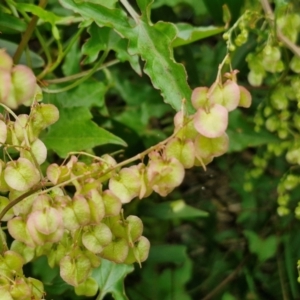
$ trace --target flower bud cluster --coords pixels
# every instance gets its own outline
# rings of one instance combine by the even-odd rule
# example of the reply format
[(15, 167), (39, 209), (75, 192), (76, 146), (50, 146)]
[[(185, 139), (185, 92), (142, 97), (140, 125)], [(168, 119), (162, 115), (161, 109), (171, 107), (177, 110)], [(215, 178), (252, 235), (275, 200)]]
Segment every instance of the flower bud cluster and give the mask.
[(226, 41), (227, 45), (227, 49), (230, 51), (235, 51), (237, 46), (238, 47), (239, 47), (243, 45), (248, 41), (249, 33), (249, 29), (253, 27), (256, 22), (257, 18), (257, 13), (253, 10), (246, 10), (244, 14), (236, 21), (234, 25), (230, 27), (230, 29), (223, 34), (223, 39)]
[(26, 66), (22, 65), (13, 65), (13, 61), (11, 57), (6, 53), (4, 49), (0, 49), (0, 103), (4, 104), (10, 108), (15, 109), (21, 104), (30, 106), (35, 95), (38, 90), (40, 90), (36, 82), (36, 78), (31, 69)]
[[(252, 188), (251, 183), (251, 179), (259, 177), (267, 166), (270, 159), (285, 155), (286, 161), (292, 165), (300, 165), (300, 146), (298, 138), (300, 127), (300, 119), (299, 115), (300, 101), (300, 81), (299, 77), (300, 69), (300, 58), (292, 54), (288, 55), (288, 53), (282, 44), (274, 39), (274, 28), (270, 28), (270, 30), (259, 33), (257, 41), (258, 45), (255, 51), (249, 54), (246, 59), (250, 70), (248, 76), (248, 80), (251, 85), (256, 87), (261, 86), (265, 81), (271, 88), (267, 100), (260, 104), (254, 118), (255, 126), (255, 130), (259, 132), (263, 126), (269, 131), (277, 135), (280, 140), (273, 143), (268, 143), (265, 151), (256, 155), (253, 160), (254, 168), (246, 174), (246, 180), (245, 187), (248, 191)], [(290, 211), (290, 191), (300, 184), (295, 175), (284, 175), (278, 187), (278, 214), (281, 216), (287, 215)], [(300, 32), (300, 18), (298, 14), (285, 13), (282, 15), (278, 15), (276, 21), (276, 25), (283, 35), (290, 40), (291, 43), (296, 43)], [(299, 218), (299, 206), (295, 211), (296, 217)], [(265, 45), (266, 35), (268, 33), (268, 43)]]
[[(290, 192), (296, 188), (300, 183), (300, 176), (297, 174), (294, 174), (290, 173), (282, 177), (280, 182), (277, 187), (278, 198), (277, 199), (278, 206), (277, 211), (279, 215), (280, 216), (284, 216), (290, 214), (290, 210), (289, 206), (291, 197)], [(300, 219), (300, 203), (298, 203), (298, 205), (295, 209), (295, 215), (297, 219)]]

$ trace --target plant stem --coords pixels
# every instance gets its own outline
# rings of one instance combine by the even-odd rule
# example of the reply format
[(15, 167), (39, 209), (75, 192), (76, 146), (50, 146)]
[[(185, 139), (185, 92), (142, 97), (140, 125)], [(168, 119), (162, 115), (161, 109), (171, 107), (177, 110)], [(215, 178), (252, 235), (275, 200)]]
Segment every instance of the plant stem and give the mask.
[(26, 128), (22, 126), (22, 124), (19, 120), (18, 116), (8, 107), (5, 104), (1, 103), (0, 102), (0, 106), (1, 106), (13, 116), (18, 123), (19, 121), (19, 123), (22, 128), (22, 129), (24, 136), (25, 143), (28, 149), (26, 150), (30, 149), (30, 145), (27, 133)]
[(89, 153), (77, 151), (72, 151), (74, 152), (69, 152), (68, 154), (69, 156), (74, 155), (76, 155), (81, 156), (81, 155), (93, 158), (93, 159), (98, 160), (104, 162), (106, 161), (100, 157), (97, 156)]
[(102, 55), (100, 59), (94, 66), (91, 70), (89, 70), (87, 74), (83, 77), (69, 85), (59, 89), (50, 90), (48, 89), (43, 89), (44, 92), (49, 93), (58, 93), (65, 92), (69, 90), (74, 88), (89, 78), (96, 72), (100, 65), (102, 65), (103, 61), (104, 61), (108, 54), (108, 51), (105, 51)]
[[(83, 77), (88, 74), (91, 70), (86, 70), (88, 71), (85, 71), (72, 75), (61, 78), (45, 80), (43, 80), (47, 83), (61, 83), (70, 81)], [(97, 72), (98, 71), (114, 65), (120, 62), (118, 59), (114, 59), (116, 60), (113, 60), (104, 64), (98, 68), (97, 69), (95, 72)]]
[[(35, 28), (38, 20), (38, 16), (34, 15), (29, 23), (27, 28), (17, 49), (13, 57), (13, 60), (16, 65), (18, 63), (25, 48), (29, 40), (30, 39)], [(47, 0), (40, 0), (38, 7), (44, 8), (47, 4)]]
[(1, 223), (2, 219), (9, 210), (10, 209), (17, 204), (26, 198), (32, 195), (36, 192), (42, 189), (43, 187), (48, 186), (50, 185), (48, 184), (54, 185), (51, 183), (44, 183), (46, 184), (39, 183), (39, 184), (34, 187), (34, 188), (29, 191), (28, 191), (17, 198), (13, 200), (1, 211), (0, 216), (0, 221)]
[(134, 20), (137, 25), (139, 22), (140, 17), (133, 8), (127, 0), (120, 0), (120, 1), (123, 5), (127, 11), (131, 16)]
[[(279, 40), (289, 49), (296, 55), (299, 57), (300, 57), (300, 47), (299, 47), (286, 37), (278, 27), (276, 25), (276, 35), (278, 39)], [(266, 15), (266, 18), (272, 28), (273, 27), (275, 26), (275, 17), (271, 7), (268, 0), (260, 0), (262, 7)]]
[(285, 283), (286, 283), (283, 264), (282, 261), (282, 257), (279, 256), (279, 253), (277, 253), (277, 257), (276, 258), (277, 262), (278, 272), (281, 288), (283, 300), (288, 300), (290, 298), (288, 294)]
[(75, 35), (72, 38), (70, 42), (68, 42), (68, 44), (65, 50), (62, 50), (62, 47), (60, 43), (58, 41), (59, 54), (55, 62), (50, 66), (45, 68), (37, 77), (39, 79), (41, 79), (47, 74), (54, 71), (59, 65), (63, 59), (70, 50), (73, 45), (77, 40), (85, 28), (84, 27), (80, 27), (82, 28), (79, 28)]
[[(11, 209), (15, 205), (27, 197), (38, 193), (43, 194), (47, 193), (56, 188), (62, 187), (67, 185), (79, 179), (86, 177), (95, 176), (97, 175), (104, 176), (108, 174), (114, 170), (129, 164), (137, 160), (142, 160), (144, 156), (155, 150), (159, 149), (164, 146), (167, 142), (176, 136), (181, 129), (181, 128), (175, 132), (169, 137), (163, 141), (128, 159), (116, 165), (102, 173), (99, 174), (99, 172), (87, 173), (77, 176), (65, 181), (58, 184), (54, 185), (50, 182), (44, 183), (39, 183), (29, 191), (28, 191), (11, 202), (1, 211), (0, 216), (0, 222), (9, 209)], [(42, 191), (39, 190), (46, 186), (50, 186), (50, 187)]]
[(200, 300), (205, 300), (214, 299), (215, 297), (220, 291), (224, 287), (230, 282), (233, 280), (234, 280), (238, 273), (245, 264), (249, 257), (250, 256), (248, 256), (244, 258), (244, 259), (229, 276), (226, 277), (219, 285), (203, 298)]

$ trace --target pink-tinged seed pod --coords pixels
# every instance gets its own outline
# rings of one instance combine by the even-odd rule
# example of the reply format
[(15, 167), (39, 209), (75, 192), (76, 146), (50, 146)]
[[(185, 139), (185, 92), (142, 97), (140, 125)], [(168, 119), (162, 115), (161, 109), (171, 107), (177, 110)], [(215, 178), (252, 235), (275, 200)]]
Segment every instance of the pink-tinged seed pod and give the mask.
[(32, 98), (35, 92), (36, 88), (36, 79), (34, 74), (31, 69), (26, 66), (22, 65), (16, 65), (12, 70), (12, 81), (14, 92), (15, 103), (10, 103), (14, 106), (10, 106), (10, 107), (15, 109), (19, 105), (23, 104), (25, 102), (29, 99)]
[(69, 250), (62, 240), (56, 247), (52, 247), (47, 255), (49, 267), (53, 268), (58, 265), (61, 259), (65, 256), (66, 256), (69, 251)]
[(35, 211), (30, 214), (28, 218), (27, 222), (31, 221), (33, 222), (33, 226), (35, 226), (36, 230), (45, 235), (49, 235), (55, 232), (60, 231), (60, 229), (63, 229), (63, 221), (61, 213), (56, 209), (51, 207), (45, 207), (43, 210)]
[(211, 103), (216, 103), (221, 105), (225, 107), (228, 111), (232, 111), (233, 110), (238, 106), (240, 98), (240, 91), (239, 87), (236, 82), (229, 80), (227, 80), (223, 86), (217, 85), (215, 85), (211, 87), (212, 91), (208, 93), (210, 94), (209, 99)]
[(126, 223), (122, 220), (120, 219), (120, 215), (117, 216), (109, 217), (104, 220), (105, 224), (109, 227), (114, 237), (121, 238), (125, 238), (123, 239), (128, 240), (128, 233), (125, 231), (127, 230)]
[(78, 220), (73, 209), (71, 204), (68, 205), (63, 207), (62, 212), (64, 227), (65, 229), (71, 231), (69, 232), (73, 232), (78, 229), (81, 225)]
[(7, 70), (5, 71), (11, 72), (11, 70), (13, 66), (13, 61), (11, 57), (7, 54), (5, 49), (0, 49), (0, 69)]
[(191, 168), (194, 164), (195, 155), (194, 144), (192, 140), (182, 140), (178, 138), (175, 137), (168, 142), (165, 148), (165, 156), (168, 158), (174, 157), (179, 161), (181, 162), (185, 169)]
[(141, 175), (139, 171), (138, 166), (130, 166), (132, 167), (120, 169), (120, 172), (110, 179), (109, 184), (109, 188), (113, 194), (117, 196), (121, 201), (123, 203), (128, 203), (134, 198), (138, 196), (141, 188), (141, 184), (140, 179)]
[(193, 90), (191, 98), (193, 107), (197, 110), (197, 109), (205, 107), (206, 103), (207, 105), (208, 97), (208, 91), (209, 91), (208, 87), (198, 87)]
[(10, 294), (13, 300), (14, 299), (30, 299), (31, 297), (31, 288), (26, 282), (24, 278), (16, 278), (14, 282), (15, 283), (11, 285), (10, 290)]
[(121, 200), (116, 196), (109, 190), (105, 190), (102, 194), (103, 201), (105, 208), (105, 216), (114, 216), (119, 215), (120, 211), (121, 211), (122, 205)]
[(135, 243), (133, 247), (129, 249), (129, 252), (127, 257), (124, 262), (126, 264), (133, 264), (134, 262), (138, 262), (139, 264), (147, 259), (149, 254), (150, 247), (150, 243), (148, 239), (146, 237), (142, 236), (135, 242)]
[(6, 142), (7, 136), (7, 127), (5, 123), (1, 120), (0, 121), (0, 146)]
[(116, 238), (118, 239), (114, 239), (108, 246), (107, 245), (101, 253), (100, 256), (105, 259), (118, 263), (123, 263), (126, 258), (128, 254), (129, 248), (128, 242), (125, 239), (121, 238)]
[(19, 241), (15, 240), (14, 240), (11, 245), (10, 250), (14, 251), (21, 255), (23, 258), (25, 262), (25, 264), (31, 261), (32, 261), (35, 256), (35, 249), (30, 247), (29, 247), (23, 243)]
[(91, 264), (88, 258), (84, 255), (79, 253), (75, 257), (68, 255), (62, 258), (60, 262), (60, 275), (64, 281), (73, 286), (77, 286), (85, 281), (88, 277), (91, 270)]
[(197, 157), (200, 157), (204, 159), (208, 159), (211, 157), (216, 157), (224, 154), (228, 149), (229, 143), (229, 139), (226, 133), (225, 132), (222, 136), (215, 138), (208, 138), (199, 134), (194, 143), (195, 145), (195, 152)]
[(81, 296), (92, 297), (96, 295), (98, 291), (99, 287), (99, 286), (95, 279), (91, 277), (90, 276), (87, 280), (82, 283), (76, 287), (75, 286), (75, 291), (76, 295)]
[(140, 174), (140, 178), (141, 186), (138, 197), (141, 199), (145, 198), (151, 195), (153, 191), (152, 187), (149, 182), (147, 174), (147, 169), (145, 165), (141, 163), (138, 166)]
[[(37, 162), (40, 165), (44, 163), (47, 157), (47, 149), (45, 145), (40, 139), (36, 139), (35, 141), (31, 143), (31, 152), (30, 152), (26, 149), (21, 149), (20, 152), (20, 157), (25, 158), (32, 162), (33, 163)], [(33, 158), (34, 156), (34, 160)]]
[(33, 133), (36, 137), (39, 136), (40, 132), (57, 121), (59, 118), (59, 111), (54, 105), (50, 104), (39, 104), (34, 106), (31, 110), (30, 117), (30, 125), (31, 123)]
[(16, 252), (11, 250), (9, 250), (4, 252), (3, 257), (1, 260), (4, 261), (5, 264), (8, 270), (14, 274), (17, 273), (22, 273), (22, 269), (25, 262), (22, 256)]
[[(150, 159), (149, 163), (147, 167), (147, 174), (149, 182), (155, 192), (162, 196), (168, 195), (173, 189), (181, 184), (184, 177), (184, 173), (185, 173), (183, 165), (175, 158), (165, 159), (159, 158), (154, 159)], [(151, 158), (154, 155), (150, 155)]]
[(43, 283), (40, 281), (34, 278), (29, 277), (29, 278), (26, 280), (31, 289), (32, 293), (33, 300), (34, 299), (42, 299), (44, 296), (45, 295)]
[[(0, 196), (0, 213), (10, 202), (8, 198), (3, 196)], [(15, 216), (14, 213), (13, 209), (11, 208), (4, 216), (1, 221), (7, 221), (14, 217)]]
[(14, 239), (19, 241), (22, 242), (30, 247), (34, 247), (36, 246), (31, 237), (31, 235), (30, 235), (25, 222), (22, 217), (16, 217), (8, 221), (8, 230), (10, 234)]
[(13, 86), (11, 80), (12, 80), (10, 71), (0, 68), (0, 102), (6, 104), (7, 102), (7, 100), (10, 94), (13, 89)]
[(97, 255), (86, 249), (83, 249), (82, 251), (83, 255), (85, 255), (90, 261), (92, 268), (96, 268), (100, 266), (101, 262), (101, 260), (100, 256)]
[(75, 214), (77, 221), (81, 226), (89, 224), (91, 220), (91, 215), (89, 205), (85, 197), (81, 195), (75, 195), (73, 198), (72, 205), (73, 206), (71, 206)]
[(143, 232), (143, 225), (142, 221), (139, 217), (132, 215), (131, 215), (126, 218), (127, 228), (128, 226), (127, 234), (129, 235), (128, 240), (130, 244), (130, 246), (133, 246), (132, 243), (136, 242), (141, 236)]
[(66, 166), (59, 166), (56, 164), (50, 164), (47, 169), (47, 178), (54, 184), (56, 184), (67, 180), (70, 179), (71, 173), (70, 169)]
[(240, 92), (240, 98), (239, 105), (237, 106), (248, 108), (251, 106), (252, 101), (252, 97), (250, 93), (245, 87), (241, 86), (239, 86)]
[(91, 225), (86, 227), (82, 235), (82, 242), (85, 247), (90, 251), (93, 253), (97, 254), (102, 252), (105, 246), (107, 246), (112, 240), (112, 236), (113, 238), (111, 231), (108, 226), (103, 223), (101, 223), (96, 225), (92, 226)]
[(95, 189), (91, 189), (86, 195), (85, 193), (85, 197), (89, 206), (90, 214), (90, 223), (93, 224), (99, 224), (105, 215), (105, 208), (103, 200), (101, 194)]
[(214, 104), (210, 106), (209, 111), (207, 111), (201, 108), (200, 107), (194, 116), (194, 125), (196, 129), (200, 134), (209, 138), (215, 138), (220, 136), (224, 133), (227, 128), (228, 124), (228, 113), (227, 109), (223, 106), (219, 104)]

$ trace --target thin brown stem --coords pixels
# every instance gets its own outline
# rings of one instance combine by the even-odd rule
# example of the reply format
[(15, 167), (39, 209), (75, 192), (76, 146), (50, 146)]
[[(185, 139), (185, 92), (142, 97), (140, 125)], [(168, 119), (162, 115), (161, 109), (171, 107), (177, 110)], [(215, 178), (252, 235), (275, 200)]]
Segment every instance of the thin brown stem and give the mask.
[[(276, 35), (279, 41), (280, 41), (297, 56), (300, 57), (300, 47), (299, 47), (286, 37), (278, 27), (276, 25)], [(266, 18), (272, 28), (273, 27), (275, 26), (275, 17), (272, 9), (270, 5), (268, 0), (260, 0), (262, 7), (266, 15)]]
[[(43, 81), (49, 84), (60, 83), (71, 81), (85, 76), (91, 71), (89, 70), (81, 72), (80, 73), (68, 76), (61, 78), (50, 79), (46, 79)], [(109, 62), (103, 64), (103, 65), (96, 69), (96, 71), (98, 71), (106, 68), (116, 64), (120, 62), (118, 59), (116, 59)]]
[(200, 300), (205, 300), (214, 299), (215, 296), (230, 282), (235, 279), (239, 272), (245, 264), (248, 259), (248, 256), (243, 259), (243, 260), (230, 275), (225, 278), (219, 285), (203, 298)]
[[(175, 132), (169, 137), (163, 141), (132, 157), (118, 164), (102, 173), (99, 174), (99, 171), (91, 173), (79, 175), (63, 182), (55, 185), (50, 182), (44, 183), (40, 183), (35, 186), (29, 191), (28, 191), (9, 203), (0, 213), (0, 223), (4, 216), (8, 211), (10, 209), (18, 203), (26, 198), (39, 192), (42, 194), (47, 193), (56, 188), (65, 186), (79, 179), (82, 179), (86, 177), (94, 176), (99, 175), (104, 176), (116, 169), (124, 166), (129, 164), (134, 161), (144, 159), (142, 158), (151, 152), (151, 151), (159, 149), (162, 147), (181, 130)], [(41, 189), (48, 186), (48, 188), (40, 192)]]
[[(30, 39), (35, 28), (38, 20), (38, 16), (34, 15), (29, 23), (27, 28), (17, 49), (13, 57), (13, 60), (16, 65), (18, 63), (25, 48), (28, 43), (29, 39)], [(47, 0), (40, 0), (39, 4), (38, 6), (42, 8), (46, 7), (47, 4)]]
[(14, 206), (26, 198), (30, 196), (36, 192), (40, 190), (44, 187), (46, 186), (53, 185), (52, 183), (39, 183), (29, 191), (26, 192), (17, 198), (13, 200), (1, 211), (0, 216), (0, 222), (7, 212)]

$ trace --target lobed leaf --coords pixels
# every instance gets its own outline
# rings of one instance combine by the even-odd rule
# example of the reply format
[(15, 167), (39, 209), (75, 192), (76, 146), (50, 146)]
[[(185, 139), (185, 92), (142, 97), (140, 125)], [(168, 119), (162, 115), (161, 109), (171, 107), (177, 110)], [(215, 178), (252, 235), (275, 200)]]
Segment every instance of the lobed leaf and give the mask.
[(104, 299), (105, 295), (110, 294), (116, 299), (121, 300), (128, 300), (128, 299), (125, 293), (124, 286), (123, 282), (127, 274), (132, 272), (134, 269), (133, 265), (117, 264), (104, 259), (102, 259), (101, 267), (94, 269), (92, 273), (92, 277), (96, 280), (99, 286), (100, 292), (97, 298), (100, 300)]
[(178, 28), (177, 29), (178, 33), (176, 38), (172, 43), (172, 47), (176, 47), (189, 44), (194, 42), (220, 33), (224, 31), (225, 27), (206, 26), (208, 27), (194, 27), (189, 24), (185, 23), (179, 23), (174, 25)]
[(126, 144), (124, 141), (106, 130), (100, 127), (91, 120), (92, 116), (87, 107), (74, 108), (64, 109), (60, 111), (60, 117), (58, 122), (52, 126), (44, 137), (43, 140), (47, 147), (54, 150), (60, 157), (66, 157), (70, 151), (79, 151), (101, 145), (111, 143), (125, 146)]
[[(123, 37), (127, 38), (130, 42), (128, 50), (130, 55), (140, 55), (141, 59), (145, 61), (144, 71), (150, 78), (154, 87), (160, 90), (165, 101), (177, 110), (180, 110), (183, 99), (190, 99), (191, 91), (187, 81), (187, 77), (184, 66), (175, 62), (171, 44), (177, 34), (177, 28), (171, 23), (159, 22), (153, 25), (150, 20), (150, 0), (143, 3), (140, 0), (138, 3), (142, 11), (142, 15), (133, 27), (130, 22), (122, 10), (118, 9), (109, 9), (103, 6), (92, 3), (84, 3), (76, 4), (71, 0), (60, 0), (61, 4), (66, 8), (70, 9), (88, 19), (93, 19), (100, 26), (106, 26), (112, 28)], [(192, 113), (193, 110), (191, 104), (187, 101), (187, 110)]]

